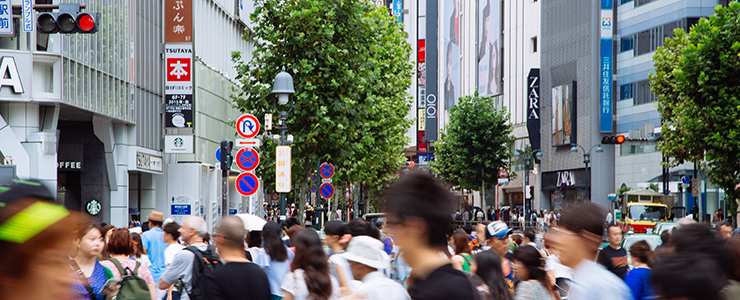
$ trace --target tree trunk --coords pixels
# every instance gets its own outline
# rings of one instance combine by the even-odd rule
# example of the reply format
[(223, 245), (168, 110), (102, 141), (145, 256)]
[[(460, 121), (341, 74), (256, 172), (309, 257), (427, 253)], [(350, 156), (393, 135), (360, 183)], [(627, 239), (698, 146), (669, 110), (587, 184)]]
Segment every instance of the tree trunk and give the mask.
[[(481, 210), (483, 210), (485, 215), (486, 198), (485, 179), (485, 173), (483, 168), (481, 168), (481, 177), (482, 181), (481, 190), (481, 205), (480, 203)], [(487, 219), (487, 217), (484, 217), (484, 219)]]

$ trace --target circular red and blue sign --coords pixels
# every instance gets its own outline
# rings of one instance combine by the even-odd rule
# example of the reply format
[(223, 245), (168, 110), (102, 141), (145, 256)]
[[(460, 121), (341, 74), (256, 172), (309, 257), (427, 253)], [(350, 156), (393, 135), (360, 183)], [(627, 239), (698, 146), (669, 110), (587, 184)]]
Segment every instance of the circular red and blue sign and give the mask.
[(238, 134), (242, 137), (246, 139), (253, 138), (259, 133), (260, 124), (256, 117), (250, 114), (244, 114), (237, 120), (236, 127)]
[(320, 186), (320, 193), (323, 198), (330, 198), (333, 196), (334, 192), (334, 188), (332, 184), (330, 183), (325, 183)]
[(314, 193), (317, 191), (317, 187), (314, 183), (314, 185), (312, 185), (311, 192)]
[(252, 173), (244, 172), (239, 175), (236, 179), (236, 188), (239, 193), (244, 196), (251, 196), (257, 192), (259, 186), (259, 182), (256, 176)]
[(259, 155), (254, 149), (250, 148), (242, 148), (237, 152), (236, 156), (236, 160), (237, 166), (241, 169), (245, 171), (253, 171), (258, 165), (260, 160)]
[(330, 178), (334, 175), (335, 171), (334, 166), (328, 163), (324, 163), (320, 166), (319, 170), (321, 177), (326, 179)]

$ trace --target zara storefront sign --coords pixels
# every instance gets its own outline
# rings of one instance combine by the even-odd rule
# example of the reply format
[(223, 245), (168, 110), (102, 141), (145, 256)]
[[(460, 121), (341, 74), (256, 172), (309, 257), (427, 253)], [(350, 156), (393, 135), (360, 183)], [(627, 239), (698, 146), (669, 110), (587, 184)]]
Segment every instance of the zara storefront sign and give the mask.
[(557, 180), (556, 182), (558, 186), (574, 186), (575, 184), (575, 178), (574, 174), (570, 171), (560, 171), (562, 172), (557, 172)]

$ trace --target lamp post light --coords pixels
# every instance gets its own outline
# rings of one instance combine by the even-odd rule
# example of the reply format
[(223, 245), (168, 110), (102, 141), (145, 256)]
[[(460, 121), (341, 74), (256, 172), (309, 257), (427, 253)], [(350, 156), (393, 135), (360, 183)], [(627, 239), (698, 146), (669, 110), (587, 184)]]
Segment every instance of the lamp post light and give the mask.
[[(525, 179), (523, 187), (523, 208), (525, 216), (525, 221), (529, 216), (526, 210), (526, 201), (527, 203), (526, 195), (527, 191), (526, 190), (529, 183), (529, 172), (533, 166), (533, 158), (542, 159), (543, 155), (540, 149), (535, 149), (528, 153), (525, 151), (518, 149), (517, 148), (513, 158), (518, 159), (523, 157), (524, 161), (525, 171)], [(522, 225), (524, 230), (526, 227), (526, 222)], [(534, 195), (532, 192), (531, 198), (534, 199)], [(532, 209), (533, 205), (529, 208)]]
[(573, 143), (570, 152), (574, 153), (578, 153), (578, 147), (580, 147), (583, 152), (583, 161), (585, 165), (585, 168), (587, 180), (587, 192), (586, 196), (589, 201), (591, 200), (590, 194), (591, 180), (589, 174), (589, 167), (591, 151), (595, 148), (595, 152), (600, 154), (604, 151), (600, 144), (592, 145), (587, 152), (583, 146)]
[[(280, 145), (287, 145), (293, 142), (293, 135), (287, 135), (287, 114), (291, 112), (294, 106), (294, 101), (289, 97), (295, 93), (292, 76), (286, 72), (284, 66), (282, 71), (276, 75), (271, 94), (275, 94), (274, 107), (276, 112), (280, 114), (279, 122), (277, 127), (280, 129), (280, 136), (274, 135), (273, 139), (280, 142)], [(280, 195), (280, 210), (279, 221), (281, 222), (286, 219), (286, 193), (282, 192)], [(287, 111), (278, 109), (278, 105), (283, 106), (287, 105), (290, 101), (290, 107)]]

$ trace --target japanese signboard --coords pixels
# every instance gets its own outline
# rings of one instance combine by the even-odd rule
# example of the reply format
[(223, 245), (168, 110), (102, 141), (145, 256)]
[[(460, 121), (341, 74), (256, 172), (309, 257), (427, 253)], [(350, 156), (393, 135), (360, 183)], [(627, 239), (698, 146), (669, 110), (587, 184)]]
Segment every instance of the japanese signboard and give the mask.
[(165, 86), (165, 97), (166, 127), (187, 128), (193, 128), (193, 78), (192, 74), (193, 68), (193, 49), (192, 44), (165, 44), (166, 75)]
[(12, 9), (10, 0), (0, 0), (0, 35), (11, 35), (13, 34)]
[(612, 52), (612, 46), (613, 24), (612, 20), (613, 14), (613, 4), (612, 0), (601, 0), (601, 7), (600, 54), (600, 121), (599, 126), (600, 132), (613, 132), (612, 95), (612, 75), (613, 71)]
[(165, 0), (164, 8), (165, 10), (165, 43), (192, 43), (192, 0)]

